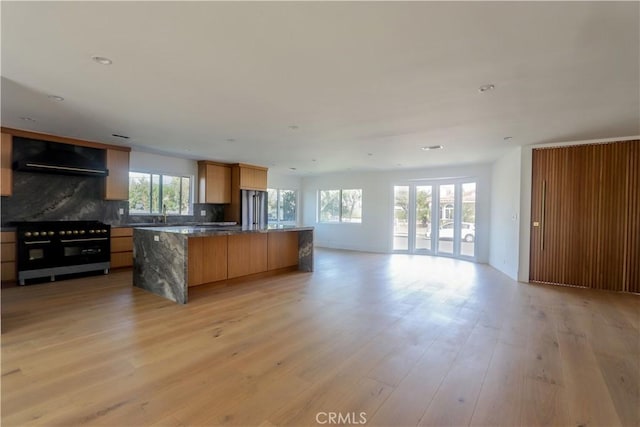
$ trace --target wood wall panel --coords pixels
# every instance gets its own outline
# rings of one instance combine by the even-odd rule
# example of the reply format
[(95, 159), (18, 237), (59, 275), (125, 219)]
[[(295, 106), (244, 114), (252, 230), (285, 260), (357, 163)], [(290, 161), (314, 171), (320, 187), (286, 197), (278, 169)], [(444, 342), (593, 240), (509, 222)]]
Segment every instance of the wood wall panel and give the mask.
[(637, 250), (639, 230), (638, 192), (640, 188), (636, 162), (639, 141), (538, 149), (534, 149), (533, 156), (531, 257), (530, 281), (553, 283), (607, 290), (634, 292), (638, 287), (638, 278), (635, 266), (640, 263), (640, 254)]
[(640, 140), (630, 144), (628, 161), (627, 192), (628, 196), (627, 217), (627, 236), (625, 247), (624, 284), (624, 290), (629, 292), (640, 293)]

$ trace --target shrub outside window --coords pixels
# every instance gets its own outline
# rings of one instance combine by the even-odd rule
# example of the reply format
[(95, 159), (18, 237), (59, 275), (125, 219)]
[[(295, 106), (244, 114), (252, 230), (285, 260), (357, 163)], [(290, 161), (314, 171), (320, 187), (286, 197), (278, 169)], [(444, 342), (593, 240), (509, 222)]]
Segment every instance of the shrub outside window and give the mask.
[(174, 215), (191, 215), (191, 177), (135, 172), (129, 172), (129, 173), (129, 210), (130, 214), (163, 214), (165, 209), (167, 214)]
[(334, 223), (342, 222), (345, 223), (362, 223), (362, 189), (342, 189), (340, 190), (320, 190), (319, 195), (319, 212), (318, 214), (319, 222)]
[(297, 190), (281, 189), (268, 189), (268, 221), (271, 223), (296, 224), (297, 220)]

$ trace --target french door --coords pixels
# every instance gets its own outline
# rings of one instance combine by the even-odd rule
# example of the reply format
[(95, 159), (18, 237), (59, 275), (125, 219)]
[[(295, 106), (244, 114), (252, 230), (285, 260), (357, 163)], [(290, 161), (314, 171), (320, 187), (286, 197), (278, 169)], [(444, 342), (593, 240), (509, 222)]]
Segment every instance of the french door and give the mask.
[(393, 252), (419, 253), (475, 259), (475, 218), (476, 182), (434, 182), (433, 181), (394, 186)]

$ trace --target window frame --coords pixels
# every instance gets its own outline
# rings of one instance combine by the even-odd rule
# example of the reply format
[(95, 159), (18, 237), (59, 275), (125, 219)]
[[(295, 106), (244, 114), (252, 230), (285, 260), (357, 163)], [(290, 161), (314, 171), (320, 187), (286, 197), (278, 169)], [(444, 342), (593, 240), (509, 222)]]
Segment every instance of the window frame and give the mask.
[[(268, 224), (285, 225), (295, 225), (298, 223), (299, 207), (299, 190), (292, 188), (268, 188), (266, 192), (272, 191), (276, 192), (276, 219), (272, 220), (268, 218)], [(282, 205), (282, 191), (289, 191), (294, 193), (295, 197), (295, 211), (294, 220), (280, 220)]]
[[(361, 188), (342, 188), (338, 189), (319, 189), (317, 193), (317, 200), (316, 223), (321, 224), (362, 224), (364, 215), (363, 212), (363, 196), (364, 190)], [(343, 213), (343, 191), (360, 191), (360, 203), (361, 215), (359, 221), (345, 221)], [(339, 191), (339, 199), (338, 204), (339, 210), (338, 221), (322, 220), (321, 210), (322, 212), (322, 205), (321, 201), (323, 192), (329, 192), (332, 191)]]
[[(179, 210), (177, 213), (173, 212), (167, 212), (167, 215), (176, 216), (193, 216), (194, 194), (194, 175), (178, 174), (166, 172), (149, 171), (133, 170), (129, 170), (129, 184), (131, 181), (131, 173), (147, 175), (149, 179), (149, 185), (148, 189), (149, 199), (150, 211), (146, 212), (134, 212), (131, 205), (131, 185), (129, 185), (129, 215), (138, 216), (154, 216), (163, 215), (162, 205), (164, 180), (165, 177), (176, 178), (182, 179), (179, 186)], [(186, 212), (182, 212), (183, 192), (182, 178), (189, 180), (188, 199), (188, 203)], [(154, 211), (153, 200), (154, 176), (158, 177), (158, 192), (157, 196), (159, 206), (156, 207), (160, 210)]]

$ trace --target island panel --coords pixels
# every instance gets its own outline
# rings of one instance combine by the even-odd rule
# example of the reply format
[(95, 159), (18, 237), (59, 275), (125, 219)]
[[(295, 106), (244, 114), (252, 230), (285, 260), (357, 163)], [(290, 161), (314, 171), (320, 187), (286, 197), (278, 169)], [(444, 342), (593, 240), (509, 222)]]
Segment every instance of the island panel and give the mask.
[(274, 232), (268, 234), (268, 270), (273, 270), (297, 265), (299, 256), (299, 232), (293, 231), (289, 232)]
[(242, 234), (230, 235), (228, 242), (228, 278), (234, 278), (267, 271), (268, 264), (267, 261), (267, 233), (248, 233)]

